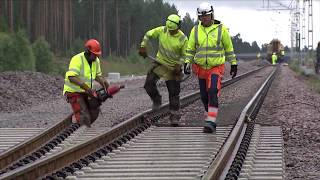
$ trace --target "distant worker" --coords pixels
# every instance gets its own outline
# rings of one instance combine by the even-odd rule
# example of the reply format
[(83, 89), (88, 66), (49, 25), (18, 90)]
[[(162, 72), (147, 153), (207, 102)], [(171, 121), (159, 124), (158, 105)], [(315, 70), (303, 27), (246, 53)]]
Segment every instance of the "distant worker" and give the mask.
[(319, 41), (317, 46), (316, 53), (316, 57), (315, 70), (317, 74), (319, 74), (320, 68), (320, 43)]
[(237, 73), (237, 61), (235, 56), (232, 42), (227, 27), (223, 25), (220, 21), (214, 19), (213, 7), (209, 3), (205, 2), (200, 4), (197, 10), (198, 17), (200, 21), (199, 24), (194, 26), (190, 34), (188, 44), (187, 55), (184, 67), (185, 74), (190, 73), (190, 63), (192, 63), (192, 70), (198, 77), (201, 98), (206, 112), (205, 124), (203, 130), (204, 133), (212, 133), (216, 131), (216, 120), (218, 113), (218, 97), (220, 93), (221, 86), (221, 82), (224, 72), (224, 64), (227, 59), (231, 64), (230, 76), (231, 74), (233, 79)]
[(63, 93), (66, 96), (67, 100), (71, 105), (74, 113), (74, 117), (77, 123), (83, 124), (90, 127), (93, 122), (97, 119), (99, 112), (99, 107), (93, 108), (89, 106), (88, 99), (94, 95), (95, 91), (93, 88), (93, 81), (96, 80), (100, 85), (106, 89), (108, 88), (109, 84), (106, 79), (103, 78), (100, 66), (100, 61), (98, 57), (101, 55), (101, 49), (100, 45), (98, 41), (94, 39), (89, 39), (85, 44), (85, 51), (73, 56), (70, 62), (68, 70), (65, 75), (65, 82), (64, 86)]
[(258, 52), (257, 55), (257, 60), (260, 60), (261, 56), (260, 52)]
[(272, 65), (275, 65), (277, 61), (277, 56), (275, 52), (274, 51), (271, 58), (272, 60)]
[(285, 51), (283, 50), (281, 50), (281, 56), (277, 58), (277, 62), (281, 63), (284, 62), (285, 58), (284, 59), (285, 53)]
[(170, 117), (169, 117), (171, 126), (178, 126), (181, 116), (179, 111), (180, 107), (180, 82), (182, 78), (181, 65), (185, 57), (185, 53), (187, 46), (187, 38), (184, 34), (180, 29), (181, 24), (181, 20), (179, 16), (174, 13), (167, 18), (165, 26), (160, 26), (148, 31), (143, 38), (140, 46), (139, 53), (144, 58), (148, 57), (146, 50), (146, 46), (150, 38), (151, 39), (158, 39), (159, 43), (159, 48), (156, 57), (156, 61), (153, 62), (153, 66), (151, 68), (148, 72), (144, 86), (147, 93), (150, 97), (153, 103), (152, 109), (157, 109), (161, 106), (162, 102), (162, 97), (159, 92), (156, 85), (157, 81), (161, 78), (164, 78), (169, 94), (169, 101)]

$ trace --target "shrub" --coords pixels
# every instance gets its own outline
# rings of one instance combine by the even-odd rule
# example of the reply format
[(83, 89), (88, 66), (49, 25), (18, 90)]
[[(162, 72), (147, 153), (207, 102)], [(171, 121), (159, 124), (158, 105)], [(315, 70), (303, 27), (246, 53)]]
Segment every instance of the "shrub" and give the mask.
[(24, 31), (20, 30), (15, 34), (12, 34), (0, 33), (0, 67), (1, 71), (15, 70), (19, 70), (21, 71), (25, 70), (34, 71), (35, 69), (35, 58), (32, 51), (30, 42), (28, 40), (25, 35)]
[(42, 37), (40, 37), (34, 42), (32, 46), (36, 61), (36, 71), (41, 72), (48, 73), (52, 71), (53, 71), (53, 53), (51, 52), (49, 43)]
[(83, 51), (84, 51), (84, 41), (82, 39), (79, 38), (75, 39), (72, 43), (72, 44), (70, 48), (66, 53), (67, 56), (70, 57), (71, 57)]

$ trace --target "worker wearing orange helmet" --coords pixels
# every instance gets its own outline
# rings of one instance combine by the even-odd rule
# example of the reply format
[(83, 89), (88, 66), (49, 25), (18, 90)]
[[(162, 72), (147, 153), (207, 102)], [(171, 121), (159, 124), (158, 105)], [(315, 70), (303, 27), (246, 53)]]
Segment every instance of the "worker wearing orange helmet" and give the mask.
[(74, 113), (73, 116), (76, 122), (77, 123), (84, 124), (89, 127), (97, 119), (99, 112), (99, 107), (90, 107), (88, 100), (91, 96), (96, 96), (95, 91), (93, 88), (93, 81), (96, 80), (100, 85), (106, 89), (108, 88), (109, 84), (102, 76), (99, 57), (101, 54), (101, 50), (100, 43), (94, 39), (89, 39), (85, 44), (85, 51), (73, 56), (70, 62), (68, 71), (66, 72), (63, 93), (66, 96), (67, 100), (71, 105)]
[(212, 133), (216, 131), (216, 120), (218, 112), (218, 98), (221, 86), (221, 82), (224, 72), (224, 67), (225, 61), (229, 61), (231, 65), (231, 69), (230, 74), (232, 78), (236, 76), (237, 72), (237, 62), (232, 43), (228, 30), (220, 21), (214, 19), (213, 7), (209, 3), (205, 2), (199, 5), (197, 12), (200, 22), (191, 30), (189, 38), (186, 58), (184, 66), (184, 70), (185, 74), (190, 73), (190, 65), (192, 62), (192, 71), (198, 76), (199, 82), (201, 99), (204, 105), (206, 113), (205, 124), (203, 130), (204, 133)]

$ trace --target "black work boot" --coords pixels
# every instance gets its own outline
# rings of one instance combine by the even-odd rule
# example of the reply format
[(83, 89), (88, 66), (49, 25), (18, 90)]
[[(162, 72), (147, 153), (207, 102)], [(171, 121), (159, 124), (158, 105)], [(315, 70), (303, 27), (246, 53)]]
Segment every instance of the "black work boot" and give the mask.
[(178, 127), (179, 126), (179, 122), (181, 117), (179, 111), (170, 111), (170, 116), (169, 118), (170, 122), (170, 126), (174, 127)]
[(215, 133), (216, 131), (216, 123), (211, 121), (206, 121), (206, 122), (203, 129), (203, 133)]
[(153, 102), (152, 109), (152, 110), (156, 110), (160, 109), (161, 105), (161, 103), (159, 103)]
[(162, 99), (161, 95), (158, 95), (151, 98), (152, 100), (152, 104), (153, 102), (152, 106), (152, 110), (156, 110), (160, 109), (160, 108), (162, 104)]

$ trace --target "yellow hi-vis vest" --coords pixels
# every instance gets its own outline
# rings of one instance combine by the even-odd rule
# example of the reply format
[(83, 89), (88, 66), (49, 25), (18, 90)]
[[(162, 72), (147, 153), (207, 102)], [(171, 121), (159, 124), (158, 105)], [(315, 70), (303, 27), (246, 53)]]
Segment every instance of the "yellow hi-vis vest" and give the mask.
[(84, 90), (77, 85), (71, 82), (70, 81), (68, 77), (71, 76), (76, 76), (82, 80), (87, 85), (92, 88), (93, 86), (93, 82), (96, 77), (96, 76), (100, 76), (102, 75), (100, 65), (100, 61), (97, 57), (96, 61), (92, 62), (91, 67), (90, 66), (84, 55), (84, 51), (72, 57), (71, 62), (70, 60), (69, 68), (65, 75), (65, 82), (63, 92), (64, 95), (67, 92), (82, 92), (86, 91)]
[(275, 64), (277, 60), (277, 56), (278, 55), (274, 54), (271, 56), (272, 60), (272, 64)]
[(140, 47), (145, 47), (150, 38), (154, 38), (152, 39), (158, 38), (159, 40), (159, 48), (156, 57), (159, 63), (160, 63), (167, 66), (168, 67), (173, 67), (178, 64), (182, 64), (184, 62), (186, 49), (188, 44), (187, 42), (187, 38), (181, 30), (179, 30), (177, 34), (173, 35), (170, 34), (166, 27), (167, 26), (161, 26), (159, 27), (158, 27), (148, 31), (145, 35), (141, 43)]
[(220, 21), (215, 20), (213, 24), (209, 27), (205, 27), (200, 23), (192, 28), (188, 43), (188, 47), (186, 53), (187, 54), (185, 62), (190, 63), (195, 63), (199, 65), (204, 69), (211, 69), (211, 68), (225, 63), (225, 60), (229, 61), (232, 65), (236, 65), (237, 63), (230, 35), (226, 27), (220, 23)]

